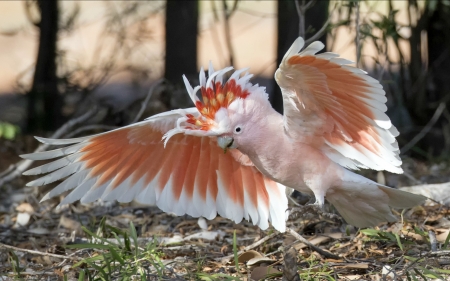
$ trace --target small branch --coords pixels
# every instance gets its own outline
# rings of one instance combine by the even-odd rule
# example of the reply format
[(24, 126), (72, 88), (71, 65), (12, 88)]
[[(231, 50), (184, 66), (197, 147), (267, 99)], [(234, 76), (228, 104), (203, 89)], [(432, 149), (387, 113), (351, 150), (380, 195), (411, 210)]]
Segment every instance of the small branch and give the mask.
[(303, 243), (309, 247), (310, 249), (315, 251), (327, 258), (336, 259), (340, 259), (340, 257), (336, 255), (326, 251), (314, 245), (302, 236), (296, 232), (292, 229), (288, 227), (286, 227), (286, 232), (290, 234)]
[[(280, 234), (279, 232), (275, 232), (271, 234), (267, 236), (266, 236), (252, 244), (248, 246), (247, 246), (242, 250), (237, 253), (237, 255), (239, 255), (245, 252), (255, 248), (259, 246), (269, 240)], [(215, 259), (223, 263), (230, 259), (230, 258), (234, 257), (234, 254), (217, 259)]]
[(228, 9), (228, 6), (226, 0), (222, 0), (223, 7), (225, 20), (224, 25), (225, 37), (227, 46), (229, 53), (230, 58), (229, 62), (232, 67), (234, 64), (234, 52), (231, 40), (231, 35), (229, 19), (236, 10), (238, 1), (235, 1), (231, 10)]
[(77, 260), (78, 261), (83, 259), (78, 257), (60, 255), (56, 254), (48, 253), (43, 252), (34, 250), (24, 249), (0, 243), (0, 249), (3, 248), (4, 248), (16, 251), (24, 252), (36, 255), (45, 256), (63, 259)]
[(305, 5), (305, 1), (303, 0), (302, 0), (302, 4), (299, 3), (300, 0), (295, 0), (295, 3), (297, 11), (299, 18), (299, 36), (303, 38), (305, 38), (306, 27), (305, 26), (305, 14), (308, 9), (312, 7), (316, 0), (312, 0), (308, 1)]
[(305, 37), (305, 12), (302, 8), (302, 7), (299, 3), (300, 0), (295, 0), (295, 3), (297, 11), (299, 18), (299, 36), (303, 38)]
[(440, 103), (434, 114), (430, 120), (418, 135), (417, 135), (408, 143), (404, 146), (402, 148), (400, 151), (403, 154), (407, 152), (409, 150), (419, 141), (425, 136), (437, 121), (443, 112), (446, 107), (445, 103)]
[[(65, 134), (71, 129), (75, 126), (85, 121), (91, 117), (97, 112), (97, 108), (93, 107), (89, 111), (82, 115), (77, 118), (72, 119), (67, 122), (54, 133), (50, 138), (56, 139), (61, 137)], [(8, 174), (1, 178), (0, 179), (0, 186), (11, 181), (19, 176), (31, 166), (34, 160), (22, 160), (18, 162), (18, 163), (14, 165), (15, 169), (14, 169)], [(51, 145), (45, 144), (41, 144), (33, 153), (41, 152), (47, 149)], [(8, 170), (12, 170), (9, 167)]]
[(146, 97), (142, 103), (141, 106), (140, 110), (131, 123), (135, 123), (139, 121), (139, 120), (142, 116), (145, 110), (146, 109), (150, 99), (152, 97), (155, 90), (158, 87), (164, 82), (164, 79), (160, 79), (153, 83), (148, 92)]
[(356, 67), (359, 67), (360, 59), (361, 55), (360, 40), (360, 8), (359, 1), (357, 1), (355, 2), (356, 8), (356, 23), (355, 21), (356, 27), (356, 35), (355, 39), (356, 53)]
[(113, 130), (118, 128), (120, 128), (116, 126), (112, 126), (97, 124), (92, 124), (94, 125), (89, 125), (82, 127), (81, 127), (74, 131), (64, 136), (66, 138), (71, 138), (80, 134), (86, 131), (95, 130), (102, 130), (106, 131)]
[(328, 19), (321, 28), (321, 29), (316, 32), (313, 36), (309, 38), (305, 41), (305, 45), (309, 45), (310, 44), (318, 39), (325, 33), (328, 26), (331, 21), (331, 17), (328, 18)]

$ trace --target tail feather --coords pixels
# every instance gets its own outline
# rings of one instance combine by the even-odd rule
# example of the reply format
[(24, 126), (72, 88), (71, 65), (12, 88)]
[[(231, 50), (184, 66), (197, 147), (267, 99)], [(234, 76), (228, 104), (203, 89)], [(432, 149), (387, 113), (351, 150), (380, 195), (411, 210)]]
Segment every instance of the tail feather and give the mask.
[(418, 205), (422, 203), (426, 200), (426, 197), (408, 192), (388, 187), (384, 186), (378, 186), (379, 190), (380, 189), (389, 196), (389, 205), (394, 208), (410, 208), (414, 206)]
[(367, 182), (344, 182), (342, 187), (336, 187), (327, 191), (327, 199), (338, 211), (348, 223), (357, 227), (367, 227), (374, 226), (382, 222), (393, 222), (398, 219), (392, 214), (391, 207), (396, 208), (409, 208), (422, 203), (426, 197), (391, 188), (385, 186), (381, 186), (367, 179)]

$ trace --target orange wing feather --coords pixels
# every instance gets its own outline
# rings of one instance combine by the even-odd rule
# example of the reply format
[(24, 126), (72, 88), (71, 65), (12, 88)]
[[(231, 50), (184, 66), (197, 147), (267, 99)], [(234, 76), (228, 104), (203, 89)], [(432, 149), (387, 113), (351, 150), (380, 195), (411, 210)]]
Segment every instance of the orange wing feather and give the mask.
[(346, 167), (355, 169), (359, 167), (390, 171), (398, 173), (402, 172), (398, 147), (395, 137), (399, 133), (384, 112), (387, 111), (385, 94), (379, 82), (358, 69), (347, 65), (351, 62), (341, 58), (336, 54), (332, 53), (314, 54), (323, 48), (323, 43), (315, 42), (299, 53), (304, 44), (303, 40), (299, 37), (285, 56), (275, 75), (277, 81), (283, 93), (284, 107), (287, 131), (295, 137), (311, 144), (322, 150), (334, 161)]
[[(163, 134), (170, 129), (160, 130), (158, 124), (150, 120), (106, 133), (90, 137), (83, 138), (78, 141), (62, 140), (42, 140), (54, 144), (71, 142), (81, 146), (70, 153), (64, 153), (67, 148), (38, 154), (24, 155), (24, 158), (37, 159), (52, 159), (62, 151), (66, 158), (74, 158), (60, 169), (52, 170), (48, 168), (59, 160), (30, 170), (25, 174), (39, 174), (45, 171), (51, 173), (28, 184), (34, 186), (39, 186), (72, 175), (45, 196), (43, 200), (53, 197), (69, 189), (74, 189), (60, 204), (67, 204), (79, 199), (83, 202), (91, 202), (101, 198), (105, 200), (131, 201), (133, 198), (143, 203), (155, 204), (165, 212), (173, 212), (179, 215), (186, 213), (193, 216), (204, 216), (211, 219), (218, 213), (237, 222), (251, 218), (254, 224), (258, 224), (262, 228), (266, 228), (269, 220), (280, 230), (284, 230), (284, 214), (287, 204), (284, 187), (265, 177), (251, 165), (242, 165), (235, 157), (242, 158), (242, 154), (236, 152), (224, 154), (222, 149), (217, 146), (215, 138), (178, 134), (173, 136), (167, 143), (165, 149), (162, 140)], [(283, 220), (272, 221), (272, 217), (283, 217)], [(271, 206), (275, 210), (270, 213)]]

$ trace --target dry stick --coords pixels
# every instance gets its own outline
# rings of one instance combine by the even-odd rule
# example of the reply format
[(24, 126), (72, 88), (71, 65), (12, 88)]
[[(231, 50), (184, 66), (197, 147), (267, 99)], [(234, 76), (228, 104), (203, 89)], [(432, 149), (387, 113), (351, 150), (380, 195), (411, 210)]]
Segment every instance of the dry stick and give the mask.
[(229, 11), (228, 6), (226, 0), (222, 0), (224, 15), (225, 21), (224, 26), (224, 30), (226, 43), (229, 53), (229, 63), (230, 65), (234, 65), (234, 53), (233, 46), (231, 40), (230, 22), (230, 18), (232, 15), (236, 10), (238, 1), (235, 1), (233, 7)]
[(314, 245), (302, 236), (296, 232), (292, 229), (288, 227), (286, 227), (286, 232), (290, 234), (295, 238), (303, 243), (309, 247), (313, 250), (326, 257), (327, 258), (336, 259), (340, 259), (340, 257), (336, 255), (321, 249), (318, 247)]
[(93, 124), (95, 125), (89, 125), (82, 127), (81, 127), (74, 131), (64, 136), (66, 138), (71, 138), (82, 133), (86, 131), (95, 130), (102, 130), (106, 131), (113, 130), (118, 128), (120, 128), (116, 126), (112, 126), (97, 124)]
[(400, 151), (403, 154), (409, 150), (419, 141), (427, 134), (432, 127), (437, 121), (445, 109), (446, 107), (445, 103), (441, 102), (443, 103), (440, 103), (434, 114), (430, 120), (418, 135), (417, 135), (408, 143), (404, 146), (402, 148)]
[[(245, 252), (255, 248), (269, 240), (276, 236), (280, 234), (279, 232), (275, 232), (271, 234), (267, 236), (266, 236), (252, 244), (248, 246), (247, 246), (242, 250), (237, 252), (237, 255), (239, 255)], [(221, 261), (222, 263), (225, 262), (231, 258), (234, 257), (234, 254), (217, 259), (215, 259)]]
[(135, 123), (139, 121), (145, 110), (149, 101), (153, 94), (155, 89), (161, 85), (164, 81), (164, 79), (159, 79), (151, 86), (144, 101), (142, 102), (140, 110), (132, 122), (133, 123)]
[(302, 0), (303, 4), (300, 5), (299, 0), (295, 0), (296, 9), (299, 17), (299, 36), (303, 38), (305, 38), (305, 16), (306, 10), (307, 10), (314, 4), (316, 0), (312, 0), (308, 1), (305, 5), (304, 0)]
[(34, 250), (24, 249), (0, 243), (0, 249), (3, 248), (4, 248), (16, 251), (24, 252), (36, 255), (53, 257), (63, 259), (77, 260), (77, 261), (82, 260), (84, 259), (77, 257), (67, 256), (43, 252)]
[(356, 27), (355, 45), (356, 47), (356, 67), (359, 67), (361, 54), (360, 39), (360, 23), (359, 25), (360, 19), (360, 6), (358, 1), (355, 3), (356, 7), (356, 23), (355, 21)]
[(331, 17), (328, 18), (328, 19), (321, 28), (321, 29), (317, 31), (314, 35), (305, 41), (305, 45), (308, 45), (314, 41), (318, 39), (325, 33), (326, 29), (328, 26), (331, 20)]
[[(50, 138), (55, 138), (53, 139), (59, 138), (68, 132), (72, 128), (76, 125), (85, 121), (94, 115), (97, 111), (96, 107), (92, 107), (89, 111), (82, 115), (77, 118), (72, 119), (67, 122), (54, 133)], [(15, 169), (7, 175), (1, 178), (0, 179), (0, 186), (11, 181), (20, 175), (29, 168), (34, 161), (29, 159), (25, 160), (22, 160), (15, 164)], [(41, 144), (33, 153), (41, 152), (47, 149), (51, 145), (47, 144)], [(10, 168), (7, 169), (10, 170)]]

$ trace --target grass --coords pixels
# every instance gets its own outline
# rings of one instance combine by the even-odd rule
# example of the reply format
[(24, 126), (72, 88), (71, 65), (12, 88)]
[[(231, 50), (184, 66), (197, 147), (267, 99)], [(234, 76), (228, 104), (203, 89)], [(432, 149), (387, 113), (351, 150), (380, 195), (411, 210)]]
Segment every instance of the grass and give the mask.
[[(83, 232), (88, 239), (88, 243), (65, 245), (72, 252), (77, 251), (77, 256), (85, 258), (70, 265), (70, 271), (62, 274), (61, 279), (66, 280), (74, 277), (79, 280), (174, 280), (196, 280), (215, 281), (223, 280), (228, 281), (249, 280), (248, 277), (258, 271), (257, 280), (282, 280), (282, 256), (278, 254), (268, 256), (274, 259), (275, 264), (261, 264), (251, 267), (239, 262), (239, 242), (236, 230), (231, 234), (232, 258), (228, 264), (222, 265), (211, 260), (206, 251), (198, 251), (194, 257), (188, 257), (188, 263), (176, 261), (167, 255), (166, 247), (161, 245), (155, 237), (149, 239), (145, 245), (140, 244), (135, 226), (131, 221), (124, 230), (107, 224), (104, 218), (96, 226), (82, 227)], [(350, 239), (348, 243), (336, 240), (327, 246), (342, 249), (331, 251), (343, 254), (356, 250), (338, 247), (345, 244), (360, 243), (361, 250), (346, 260), (337, 261), (324, 259), (307, 251), (298, 251), (298, 273), (301, 280), (341, 280), (351, 274), (360, 275), (363, 280), (377, 275), (381, 277), (382, 266), (387, 266), (398, 276), (412, 281), (440, 279), (445, 280), (450, 276), (450, 270), (438, 267), (430, 258), (417, 253), (427, 253), (430, 246), (428, 232), (414, 226), (404, 226), (401, 230), (393, 231), (386, 229), (370, 228), (361, 230)], [(21, 256), (10, 250), (8, 260), (15, 275), (9, 275), (17, 280), (22, 280), (27, 277)], [(443, 242), (438, 245), (441, 250), (449, 249), (450, 233)], [(368, 268), (346, 267), (350, 263), (356, 264), (361, 262), (368, 264)], [(264, 245), (255, 249), (263, 253), (274, 250), (274, 248)], [(369, 249), (376, 249), (379, 253), (371, 254)], [(363, 259), (360, 255), (365, 252), (368, 254)], [(410, 232), (416, 236), (406, 235)], [(205, 243), (201, 241), (192, 243)]]
[[(98, 233), (94, 233), (83, 226), (82, 228), (86, 235), (91, 239), (91, 243), (67, 245), (67, 248), (88, 250), (93, 254), (72, 266), (80, 269), (79, 280), (110, 280), (114, 279), (125, 280), (149, 280), (156, 277), (159, 280), (163, 280), (167, 270), (166, 265), (162, 262), (161, 253), (158, 249), (158, 243), (156, 239), (149, 243), (143, 248), (138, 245), (138, 241), (136, 229), (131, 221), (128, 230), (124, 231), (106, 224), (102, 219)], [(112, 236), (115, 240), (105, 239)]]

